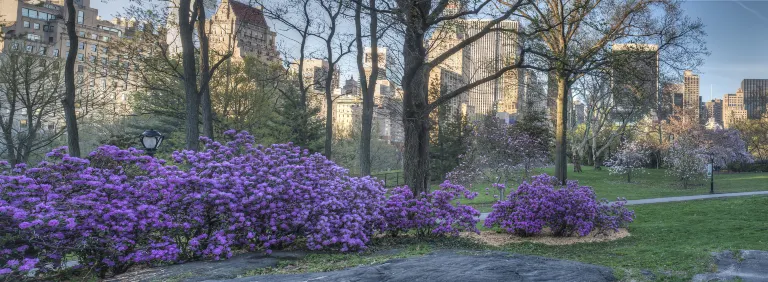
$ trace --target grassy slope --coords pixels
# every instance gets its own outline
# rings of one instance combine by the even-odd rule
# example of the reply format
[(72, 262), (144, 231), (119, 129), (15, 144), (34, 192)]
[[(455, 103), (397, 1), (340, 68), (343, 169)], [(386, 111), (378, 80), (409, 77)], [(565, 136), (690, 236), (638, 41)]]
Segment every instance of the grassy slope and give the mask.
[[(591, 167), (583, 166), (583, 173), (574, 173), (570, 167), (568, 174), (569, 179), (578, 180), (581, 185), (592, 186), (598, 197), (612, 200), (618, 197), (624, 197), (628, 200), (705, 194), (709, 193), (709, 181), (701, 180), (684, 189), (681, 183), (674, 178), (665, 174), (665, 170), (647, 169), (643, 172), (633, 174), (632, 183), (627, 183), (625, 175), (610, 175), (607, 169), (595, 170)], [(736, 173), (734, 174), (715, 174), (715, 193), (721, 193), (755, 191), (768, 190), (768, 173)], [(491, 206), (495, 201), (492, 190), (490, 195), (485, 195), (485, 188), (490, 185), (483, 183), (473, 185), (473, 190), (479, 193), (478, 197), (472, 201), (462, 200), (462, 203), (468, 203), (485, 212), (489, 211)], [(552, 175), (554, 168), (546, 168), (541, 171)]]

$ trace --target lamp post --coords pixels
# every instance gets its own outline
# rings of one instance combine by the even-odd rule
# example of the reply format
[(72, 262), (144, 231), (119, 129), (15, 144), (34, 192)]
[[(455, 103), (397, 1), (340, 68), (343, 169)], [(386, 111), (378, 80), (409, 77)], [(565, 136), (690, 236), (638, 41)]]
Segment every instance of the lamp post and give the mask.
[(714, 172), (714, 154), (710, 153), (709, 155), (710, 157), (710, 161), (707, 172), (709, 177), (710, 177), (710, 194), (714, 194), (714, 182), (713, 178)]
[(145, 131), (140, 135), (140, 141), (149, 156), (153, 156), (156, 150), (162, 142), (165, 137), (158, 132), (152, 129)]

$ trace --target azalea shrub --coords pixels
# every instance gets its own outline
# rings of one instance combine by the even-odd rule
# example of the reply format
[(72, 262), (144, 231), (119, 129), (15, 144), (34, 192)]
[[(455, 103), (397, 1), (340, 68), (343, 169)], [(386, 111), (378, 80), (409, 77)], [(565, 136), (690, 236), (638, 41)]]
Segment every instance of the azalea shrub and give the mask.
[(586, 236), (594, 231), (605, 235), (609, 230), (616, 231), (632, 222), (634, 218), (634, 212), (630, 211), (623, 206), (627, 202), (621, 199), (612, 203), (602, 200), (598, 200), (592, 189), (587, 186), (579, 186), (577, 181), (570, 181), (563, 187), (558, 187), (556, 178), (543, 174), (538, 176), (534, 176), (530, 182), (523, 182), (515, 192), (509, 194), (506, 200), (497, 202), (483, 225), (488, 228), (500, 228), (505, 231), (523, 236), (529, 236), (541, 233), (547, 226), (555, 236)]
[(394, 188), (383, 210), (386, 225), (383, 230), (393, 236), (412, 231), (419, 236), (438, 235), (457, 235), (461, 232), (468, 231), (479, 233), (476, 227), (480, 213), (471, 206), (461, 204), (460, 198), (473, 199), (477, 196), (477, 192), (472, 192), (460, 185), (451, 184), (448, 180), (439, 185), (439, 189), (435, 190), (430, 193), (423, 193), (417, 196), (407, 186)]
[(289, 144), (278, 144), (265, 147), (255, 144), (253, 137), (244, 132), (227, 131), (231, 141), (222, 143), (204, 139), (205, 148), (199, 152), (183, 151), (174, 153), (171, 164), (148, 156), (140, 150), (103, 146), (85, 158), (69, 157), (63, 148), (53, 151), (46, 160), (33, 167), (19, 166), (7, 169), (0, 176), (0, 264), (0, 278), (17, 277), (36, 267), (39, 275), (61, 269), (69, 257), (77, 260), (78, 267), (92, 270), (102, 277), (127, 271), (133, 265), (183, 261), (204, 258), (221, 259), (230, 257), (236, 249), (269, 251), (300, 242), (312, 250), (328, 249), (345, 252), (363, 250), (374, 232), (387, 225), (381, 213), (386, 197), (382, 184), (374, 178), (349, 176), (347, 171), (319, 155)]
[(94, 273), (101, 277), (123, 273), (136, 264), (153, 265), (203, 259), (227, 259), (237, 250), (270, 252), (274, 249), (300, 244), (308, 249), (347, 252), (364, 250), (376, 232), (401, 233), (415, 231), (419, 234), (455, 235), (462, 231), (476, 231), (478, 211), (457, 201), (461, 197), (472, 198), (476, 195), (463, 187), (447, 182), (431, 193), (414, 196), (406, 186), (387, 192), (381, 182), (372, 177), (352, 177), (345, 169), (319, 155), (290, 144), (258, 145), (248, 132), (227, 131), (224, 143), (202, 138), (204, 148), (199, 151), (176, 151), (168, 162), (148, 156), (141, 150), (102, 146), (84, 158), (69, 157), (64, 147), (47, 154), (46, 160), (34, 166), (0, 164), (0, 214), (0, 280), (18, 281), (35, 269), (35, 276), (50, 278), (66, 266)]

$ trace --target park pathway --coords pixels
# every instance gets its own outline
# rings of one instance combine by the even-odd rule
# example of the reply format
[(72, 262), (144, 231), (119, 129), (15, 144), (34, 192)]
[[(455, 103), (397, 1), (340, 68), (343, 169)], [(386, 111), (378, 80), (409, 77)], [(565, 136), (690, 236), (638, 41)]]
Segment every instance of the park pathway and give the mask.
[[(752, 192), (726, 193), (720, 194), (708, 194), (702, 195), (684, 196), (672, 197), (656, 198), (646, 199), (632, 200), (628, 200), (626, 205), (632, 205), (651, 204), (673, 202), (687, 201), (705, 199), (719, 198), (730, 197), (751, 196), (758, 195), (768, 195), (768, 191), (754, 191)], [(481, 220), (485, 220), (489, 213), (481, 213), (480, 218)]]

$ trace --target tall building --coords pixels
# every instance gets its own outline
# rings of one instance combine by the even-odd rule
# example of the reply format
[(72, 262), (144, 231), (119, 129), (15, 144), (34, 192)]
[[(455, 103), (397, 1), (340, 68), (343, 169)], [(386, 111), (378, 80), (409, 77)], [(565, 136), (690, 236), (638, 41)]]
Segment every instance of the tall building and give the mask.
[(519, 97), (519, 104), (518, 114), (521, 114), (527, 111), (542, 112), (546, 112), (548, 105), (547, 93), (544, 90), (544, 82), (540, 80), (535, 70), (526, 69), (521, 71), (524, 77), (522, 86), (521, 97)]
[(217, 9), (210, 19), (207, 24), (211, 50), (218, 52), (223, 54), (231, 50), (233, 59), (239, 60), (245, 57), (253, 57), (265, 62), (279, 62), (280, 58), (276, 46), (276, 33), (270, 30), (262, 10), (258, 7), (254, 7), (234, 0), (222, 0)]
[(672, 115), (681, 111), (683, 107), (684, 84), (680, 83), (666, 83), (662, 88), (662, 114), (661, 119), (666, 120)]
[[(254, 7), (235, 0), (222, 0), (213, 14), (206, 24), (211, 52), (213, 56), (225, 54), (231, 52), (233, 60), (241, 60), (246, 57), (253, 57), (265, 62), (279, 62), (280, 58), (276, 46), (276, 33), (270, 30), (262, 10), (258, 7)], [(168, 31), (166, 35), (170, 53), (175, 54), (181, 53), (180, 37), (178, 33), (178, 0), (171, 0), (169, 4)]]
[(614, 44), (612, 47), (615, 59), (612, 69), (612, 79), (611, 83), (613, 90), (613, 100), (616, 105), (615, 115), (625, 118), (637, 119), (643, 116), (645, 112), (649, 110), (658, 114), (661, 110), (661, 106), (658, 102), (660, 98), (659, 83), (659, 71), (658, 46), (653, 44)]
[[(495, 27), (499, 29), (486, 34), (468, 46), (470, 61), (468, 65), (467, 82), (472, 82), (490, 76), (499, 70), (516, 62), (520, 53), (518, 36), (511, 30), (519, 30), (519, 21), (506, 20), (499, 23)], [(485, 114), (491, 112), (505, 112), (511, 114), (516, 114), (518, 110), (518, 100), (523, 82), (522, 70), (512, 70), (505, 73), (499, 78), (477, 86), (469, 91), (469, 105), (473, 107), (478, 114)], [(463, 19), (466, 32), (464, 36), (470, 37), (479, 33), (491, 20), (481, 19)]]
[[(377, 80), (387, 80), (387, 71), (386, 67), (387, 63), (387, 49), (383, 47), (377, 47), (378, 59), (377, 57), (378, 63), (377, 62), (378, 67)], [(370, 77), (370, 72), (371, 74), (373, 64), (372, 57), (372, 47), (365, 47), (364, 52), (364, 70), (366, 77)]]
[(725, 94), (723, 101), (723, 128), (730, 128), (736, 122), (747, 119), (747, 112), (745, 108), (744, 101), (744, 94), (741, 88), (734, 94)]
[[(307, 98), (309, 106), (320, 108), (318, 115), (319, 118), (326, 118), (326, 113), (327, 105), (325, 97), (326, 82), (326, 78), (329, 72), (329, 65), (328, 61), (319, 59), (305, 59), (303, 63), (303, 79), (305, 87), (308, 89)], [(333, 90), (339, 88), (339, 69), (336, 65), (330, 88)], [(298, 74), (298, 70), (299, 66), (298, 62), (294, 62), (289, 68), (290, 73)], [(335, 96), (341, 95), (340, 90), (338, 94), (332, 96), (337, 97)]]
[(342, 95), (351, 96), (360, 96), (361, 94), (360, 86), (359, 86), (358, 82), (351, 77), (349, 77), (345, 82), (345, 83), (342, 90)]
[(744, 79), (741, 83), (741, 89), (744, 95), (744, 106), (747, 112), (747, 118), (752, 119), (761, 119), (766, 113), (766, 105), (768, 102), (768, 79)]
[[(128, 83), (122, 80), (112, 79), (107, 75), (108, 64), (119, 64), (119, 57), (110, 52), (108, 45), (110, 41), (123, 37), (125, 27), (101, 19), (98, 14), (98, 10), (91, 7), (90, 0), (75, 0), (76, 15), (72, 15), (75, 19), (78, 41), (75, 70), (77, 76), (79, 80), (78, 93), (85, 91), (97, 91), (111, 96), (113, 114), (106, 114), (105, 117), (112, 117), (116, 113), (125, 113), (130, 110), (127, 101)], [(22, 51), (56, 59), (66, 59), (69, 53), (70, 41), (66, 30), (65, 21), (68, 17), (67, 10), (64, 5), (64, 0), (40, 1), (0, 0), (0, 20), (3, 39), (0, 43), (0, 52), (13, 51)]]
[(718, 125), (723, 126), (723, 99), (714, 99), (710, 101), (705, 103), (706, 113), (706, 118), (708, 122), (710, 118), (713, 119), (715, 123), (720, 124)]
[(683, 108), (685, 112), (692, 115), (697, 118), (700, 116), (701, 99), (700, 96), (700, 81), (699, 76), (695, 74), (689, 70), (685, 70), (683, 78), (684, 89), (683, 96)]
[(333, 117), (335, 136), (343, 138), (350, 136), (355, 130), (359, 129), (361, 123), (360, 122), (362, 115), (362, 100), (360, 96), (356, 95), (342, 95), (333, 102)]

